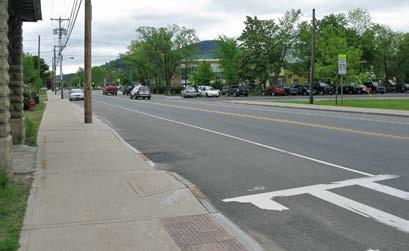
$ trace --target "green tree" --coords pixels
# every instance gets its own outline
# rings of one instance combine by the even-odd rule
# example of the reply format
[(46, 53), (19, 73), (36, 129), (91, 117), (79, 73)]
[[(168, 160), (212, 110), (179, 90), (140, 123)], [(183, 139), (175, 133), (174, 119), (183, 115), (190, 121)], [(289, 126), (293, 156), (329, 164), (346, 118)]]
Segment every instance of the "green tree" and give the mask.
[(284, 16), (278, 20), (278, 24), (273, 20), (259, 20), (256, 16), (255, 18), (247, 17), (245, 24), (245, 28), (239, 40), (242, 42), (241, 46), (243, 50), (243, 56), (244, 63), (241, 64), (241, 69), (244, 73), (243, 76), (249, 79), (255, 76), (265, 88), (266, 81), (272, 78), (272, 83), (277, 83), (280, 74), (282, 69), (285, 68), (288, 58), (297, 41), (297, 24), (301, 14), (301, 10), (292, 10), (286, 12)]
[(38, 74), (36, 68), (34, 67), (34, 63), (33, 56), (29, 54), (24, 54), (22, 58), (23, 70), (23, 77), (25, 84), (29, 84), (33, 82), (37, 77)]
[(198, 66), (196, 71), (194, 71), (191, 77), (192, 82), (197, 85), (210, 85), (211, 83), (215, 78), (215, 74), (214, 74), (212, 69), (210, 63), (203, 61)]
[[(49, 70), (49, 66), (48, 65), (43, 58), (40, 57), (40, 77), (44, 82), (50, 79), (51, 78), (51, 74)], [(36, 56), (32, 56), (32, 59), (34, 63), (34, 67), (37, 72), (38, 69), (38, 60), (37, 62), (38, 57)]]
[(92, 81), (95, 83), (103, 83), (107, 77), (108, 76), (108, 72), (105, 68), (101, 67), (93, 67), (92, 70)]
[(266, 83), (270, 76), (271, 67), (276, 59), (270, 55), (272, 55), (271, 48), (274, 52), (274, 43), (273, 39), (276, 35), (278, 31), (278, 27), (274, 21), (275, 20), (261, 20), (256, 17), (247, 17), (245, 23), (245, 27), (239, 39), (241, 43), (240, 46), (243, 52), (239, 66), (241, 79), (253, 83), (258, 79), (264, 89)]
[(241, 51), (236, 40), (233, 38), (229, 38), (225, 36), (220, 36), (218, 39), (218, 43), (220, 47), (218, 54), (219, 61), (222, 71), (222, 77), (228, 85), (233, 85), (238, 84), (239, 80), (239, 64), (241, 55)]
[(139, 82), (145, 85), (151, 86), (156, 79), (160, 78), (162, 71), (154, 62), (156, 62), (150, 57), (154, 56), (152, 51), (144, 42), (140, 41), (132, 41), (130, 46), (128, 47), (128, 51), (124, 56), (123, 54), (123, 59), (132, 66), (135, 70), (136, 75)]
[(362, 54), (362, 50), (356, 46), (350, 45), (350, 41), (348, 41), (348, 36), (349, 32), (347, 28), (347, 21), (345, 15), (334, 15), (332, 14), (325, 17), (321, 20), (319, 20), (318, 25), (316, 53), (315, 75), (317, 79), (329, 82), (337, 82), (338, 78), (337, 69), (338, 69), (337, 56), (339, 54), (347, 54), (348, 69), (346, 77), (346, 81), (353, 82), (357, 82), (357, 77), (360, 73), (360, 69)]
[(171, 81), (174, 76), (177, 69), (180, 65), (182, 60), (183, 59), (193, 54), (195, 48), (194, 44), (198, 41), (198, 39), (193, 29), (189, 29), (175, 25), (169, 25), (171, 26), (158, 28), (152, 27), (140, 27), (136, 30), (140, 39), (136, 40), (145, 44), (144, 49), (148, 50), (151, 57), (148, 59), (161, 70), (163, 78), (166, 84), (167, 93), (170, 94), (171, 85)]

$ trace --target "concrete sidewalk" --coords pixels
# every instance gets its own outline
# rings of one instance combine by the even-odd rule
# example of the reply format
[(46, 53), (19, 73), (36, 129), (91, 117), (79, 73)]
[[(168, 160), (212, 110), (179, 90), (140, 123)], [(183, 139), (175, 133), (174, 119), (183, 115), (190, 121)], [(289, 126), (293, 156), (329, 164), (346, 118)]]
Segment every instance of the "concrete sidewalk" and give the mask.
[(49, 93), (49, 100), (40, 128), (38, 141), (39, 145), (35, 178), (30, 196), (21, 238), (21, 250), (53, 251), (58, 250), (170, 250), (250, 250), (261, 249), (257, 244), (217, 212), (209, 212), (203, 204), (194, 195), (189, 188), (167, 172), (155, 170), (147, 164), (142, 155), (127, 145), (108, 126), (97, 120), (91, 125), (83, 125), (83, 112), (76, 106)]
[(370, 108), (358, 108), (350, 107), (332, 106), (318, 105), (300, 104), (279, 102), (279, 100), (274, 101), (270, 100), (266, 101), (226, 101), (229, 103), (248, 105), (264, 106), (271, 107), (289, 108), (298, 109), (302, 109), (322, 111), (339, 112), (343, 112), (374, 115), (390, 116), (405, 117), (409, 117), (409, 111), (401, 110), (380, 109)]

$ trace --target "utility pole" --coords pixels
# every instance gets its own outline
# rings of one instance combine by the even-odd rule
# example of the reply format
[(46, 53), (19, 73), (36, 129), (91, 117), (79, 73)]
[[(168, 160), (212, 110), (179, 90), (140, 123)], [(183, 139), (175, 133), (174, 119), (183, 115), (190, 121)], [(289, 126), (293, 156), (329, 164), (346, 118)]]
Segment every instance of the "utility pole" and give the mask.
[(62, 22), (64, 21), (68, 21), (71, 19), (62, 19), (61, 17), (57, 19), (51, 18), (52, 21), (58, 21), (59, 23), (59, 28), (55, 30), (54, 29), (54, 34), (58, 35), (59, 45), (58, 44), (59, 50), (59, 54), (58, 52), (60, 63), (60, 83), (61, 95), (61, 99), (64, 99), (63, 84), (63, 72), (62, 68), (63, 60), (63, 55), (62, 53), (63, 49), (62, 40), (62, 36), (67, 34), (67, 30), (63, 28), (62, 27)]
[(310, 72), (309, 81), (310, 97), (309, 101), (311, 105), (312, 104), (314, 103), (313, 83), (314, 79), (314, 75), (315, 57), (315, 53), (316, 33), (316, 24), (315, 13), (315, 9), (313, 9), (312, 18), (312, 26), (311, 53), (311, 61)]
[(55, 95), (57, 95), (56, 82), (56, 72), (57, 64), (56, 51), (56, 47), (58, 46), (54, 46), (53, 53), (53, 86)]
[(37, 76), (39, 80), (40, 78), (40, 54), (41, 42), (41, 38), (39, 34), (38, 39), (38, 53), (37, 58), (38, 56), (37, 61)]
[(92, 46), (91, 48), (92, 34), (92, 5), (91, 0), (85, 0), (85, 30), (84, 53), (84, 95), (84, 121), (87, 125), (92, 123), (92, 75), (91, 54)]

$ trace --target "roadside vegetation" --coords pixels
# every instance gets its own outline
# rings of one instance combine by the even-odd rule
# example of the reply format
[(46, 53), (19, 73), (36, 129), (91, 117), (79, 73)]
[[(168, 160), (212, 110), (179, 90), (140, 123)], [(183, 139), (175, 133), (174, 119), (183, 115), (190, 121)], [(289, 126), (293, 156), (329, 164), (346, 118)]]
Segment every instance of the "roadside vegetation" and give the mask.
[[(383, 109), (404, 110), (409, 110), (409, 99), (344, 99), (344, 106), (348, 107), (371, 108)], [(314, 104), (317, 105), (324, 105), (335, 106), (335, 100), (316, 100)], [(309, 100), (282, 100), (281, 102), (290, 103), (305, 104), (309, 104)]]
[(46, 106), (45, 102), (47, 101), (47, 94), (43, 91), (40, 96), (40, 103), (36, 105), (33, 111), (26, 111), (24, 112), (25, 120), (25, 125), (26, 135), (25, 144), (31, 146), (37, 146), (37, 139), (38, 131), (42, 118)]
[[(33, 178), (31, 174), (18, 174), (8, 175), (4, 172), (0, 174), (0, 251), (11, 251), (18, 250), (20, 234), (25, 214), (29, 194)], [(24, 111), (25, 121), (26, 139), (25, 144), (31, 146), (37, 146), (37, 138), (39, 126), (46, 106), (47, 94), (45, 91), (40, 91), (40, 103), (36, 105), (33, 111)]]
[(0, 173), (0, 250), (9, 251), (13, 251), (19, 249), (19, 243), (20, 233), (23, 222), (32, 180), (31, 175), (15, 175), (11, 178), (4, 173)]

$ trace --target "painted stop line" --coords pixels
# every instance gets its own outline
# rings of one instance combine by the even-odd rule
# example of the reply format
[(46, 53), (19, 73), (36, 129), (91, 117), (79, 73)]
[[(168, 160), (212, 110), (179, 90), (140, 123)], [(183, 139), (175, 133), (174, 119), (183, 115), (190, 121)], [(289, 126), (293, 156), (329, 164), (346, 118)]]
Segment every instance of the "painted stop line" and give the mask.
[(404, 232), (409, 233), (409, 221), (407, 220), (377, 209), (347, 198), (329, 191), (329, 190), (339, 188), (357, 185), (363, 187), (393, 196), (405, 200), (409, 200), (409, 192), (404, 191), (391, 187), (376, 183), (376, 182), (398, 178), (398, 176), (388, 175), (380, 175), (376, 176), (354, 179), (331, 183), (332, 184), (321, 184), (271, 192), (257, 194), (233, 198), (225, 199), (222, 201), (227, 202), (249, 203), (261, 209), (267, 210), (280, 211), (288, 210), (290, 209), (272, 199), (282, 197), (287, 197), (305, 194), (311, 195), (338, 206), (353, 212), (372, 219), (376, 221), (387, 225)]

